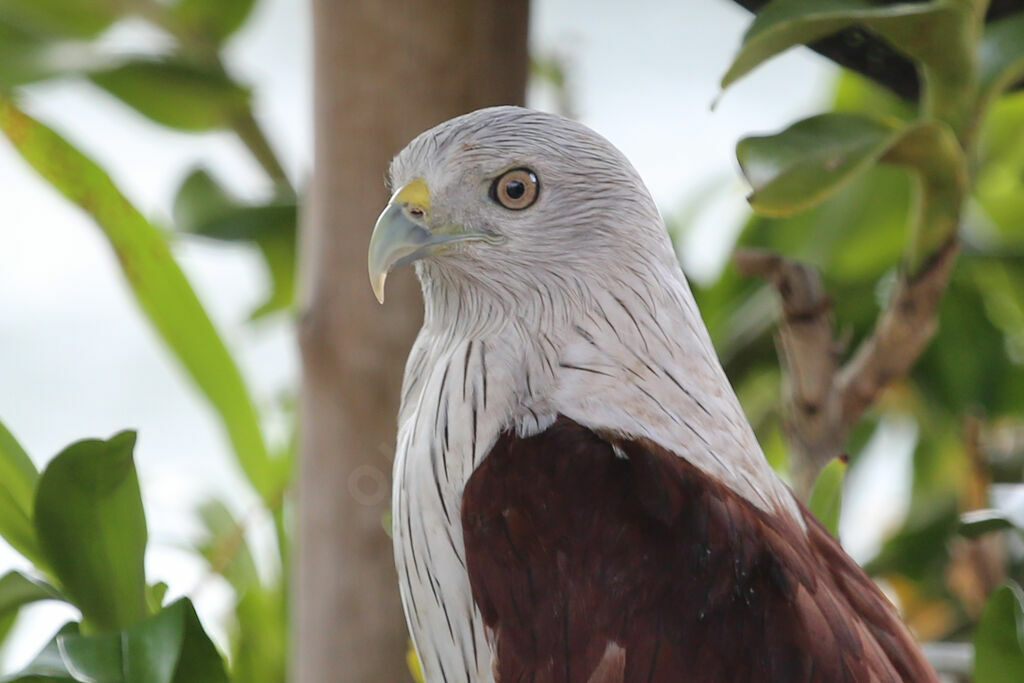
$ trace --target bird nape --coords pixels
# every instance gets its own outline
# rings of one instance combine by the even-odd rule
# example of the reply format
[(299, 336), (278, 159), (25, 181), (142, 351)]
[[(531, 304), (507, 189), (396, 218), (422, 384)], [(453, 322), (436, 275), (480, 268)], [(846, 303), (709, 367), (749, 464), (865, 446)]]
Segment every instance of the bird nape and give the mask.
[(630, 681), (932, 681), (937, 679), (892, 605), (769, 468), (717, 358), (654, 203), (636, 171), (617, 149), (587, 127), (559, 116), (513, 107), (496, 107), (455, 118), (419, 135), (392, 161), (390, 177), (395, 193), (376, 224), (369, 248), (369, 275), (379, 300), (390, 269), (413, 262), (424, 293), (425, 322), (408, 359), (399, 414), (393, 507), (395, 556), (408, 625), (427, 681), (626, 682)]

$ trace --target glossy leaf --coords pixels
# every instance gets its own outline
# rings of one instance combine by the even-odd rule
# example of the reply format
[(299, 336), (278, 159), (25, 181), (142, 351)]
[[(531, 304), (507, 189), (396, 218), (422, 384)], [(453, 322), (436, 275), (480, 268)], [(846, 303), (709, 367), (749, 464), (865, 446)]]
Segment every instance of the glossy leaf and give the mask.
[(979, 66), (983, 102), (989, 102), (1024, 76), (1024, 11), (988, 25), (978, 48)]
[(960, 518), (959, 534), (968, 538), (978, 538), (988, 533), (1015, 528), (1014, 523), (998, 510), (988, 509), (982, 509), (963, 513)]
[(29, 664), (20, 672), (7, 676), (0, 676), (0, 683), (81, 683), (74, 679), (68, 671), (60, 652), (59, 638), (79, 633), (78, 625), (74, 623), (67, 623), (59, 630)]
[(147, 533), (139, 486), (133, 459), (135, 432), (123, 432), (108, 440), (84, 440), (69, 446), (51, 461), (40, 477), (35, 502), (35, 525), (42, 549), (70, 599), (82, 612), (85, 619), (95, 627), (104, 630), (116, 630), (140, 621), (147, 613), (145, 597), (146, 587), (143, 564)]
[(988, 598), (973, 638), (975, 654), (973, 676), (976, 683), (1016, 683), (1024, 679), (1024, 594), (1016, 584), (1008, 583), (996, 589)]
[(204, 70), (181, 61), (137, 59), (113, 68), (90, 73), (91, 80), (145, 116), (160, 124), (187, 131), (204, 131), (228, 126), (233, 119), (248, 106), (249, 92), (222, 73)]
[(193, 35), (197, 35), (219, 42), (229, 36), (244, 24), (254, 5), (255, 0), (178, 0), (170, 7), (170, 15), (180, 26), (183, 32)]
[(67, 634), (59, 638), (60, 650), (65, 664), (75, 677), (87, 681), (108, 681), (122, 683), (217, 683), (228, 681), (221, 658), (203, 630), (189, 600), (183, 599), (170, 605), (152, 617), (120, 632), (93, 635)]
[(242, 468), (258, 492), (266, 496), (275, 495), (281, 484), (266, 450), (256, 413), (238, 369), (184, 275), (172, 256), (164, 236), (137, 211), (120, 192), (102, 169), (54, 132), (18, 109), (11, 100), (0, 97), (0, 126), (22, 156), (61, 193), (87, 211), (108, 238), (136, 298), (151, 322), (220, 415)]
[(41, 564), (45, 567), (45, 561), (41, 555), (32, 522), (32, 508), (38, 474), (34, 465), (12, 434), (0, 422), (0, 535), (16, 550), (32, 561)]
[(822, 469), (812, 489), (808, 503), (808, 507), (829, 531), (834, 536), (838, 537), (838, 527), (841, 507), (843, 479), (848, 465), (843, 459), (835, 458)]
[(0, 22), (7, 23), (29, 33), (45, 37), (92, 38), (111, 26), (119, 17), (119, 4), (108, 0), (0, 0)]
[(761, 8), (744, 37), (742, 45), (722, 80), (721, 88), (727, 87), (768, 59), (794, 46), (810, 43), (853, 25), (859, 25), (874, 31), (910, 56), (928, 64), (947, 79), (965, 78), (970, 67), (970, 39), (964, 14), (966, 9), (957, 4), (940, 0), (924, 3), (880, 4), (866, 0), (775, 0)]

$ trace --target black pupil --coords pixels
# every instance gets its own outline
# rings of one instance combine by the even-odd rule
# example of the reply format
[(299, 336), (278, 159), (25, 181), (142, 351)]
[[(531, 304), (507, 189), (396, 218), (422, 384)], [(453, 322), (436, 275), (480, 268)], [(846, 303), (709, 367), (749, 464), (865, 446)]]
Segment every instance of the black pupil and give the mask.
[(514, 200), (519, 199), (524, 196), (526, 189), (525, 185), (522, 181), (516, 180), (510, 180), (506, 186), (506, 193), (508, 197)]

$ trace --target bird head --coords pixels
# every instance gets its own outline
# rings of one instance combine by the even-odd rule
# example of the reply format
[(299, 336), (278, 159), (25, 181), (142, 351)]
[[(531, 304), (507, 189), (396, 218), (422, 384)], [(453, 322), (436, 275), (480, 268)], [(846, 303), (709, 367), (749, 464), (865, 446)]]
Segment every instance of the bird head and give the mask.
[(612, 144), (582, 124), (557, 115), (508, 106), (479, 110), (446, 122), (417, 136), (392, 162), (389, 179), (395, 191), (376, 224), (369, 246), (368, 271), (375, 295), (382, 302), (387, 274), (396, 267), (415, 262), (428, 299), (435, 284), (472, 290), (476, 295), (515, 304), (548, 282), (552, 292), (577, 292), (581, 283), (596, 282), (627, 269), (646, 268), (652, 261), (675, 265), (675, 258), (654, 202), (631, 164)]

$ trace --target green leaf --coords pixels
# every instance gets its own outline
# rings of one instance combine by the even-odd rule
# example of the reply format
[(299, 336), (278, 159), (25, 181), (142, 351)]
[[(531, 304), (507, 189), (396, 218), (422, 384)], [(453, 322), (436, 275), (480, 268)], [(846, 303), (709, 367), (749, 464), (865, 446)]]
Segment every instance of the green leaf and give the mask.
[(838, 531), (842, 494), (842, 482), (848, 465), (842, 458), (835, 458), (823, 468), (814, 485), (807, 506), (829, 531), (833, 536), (838, 537)]
[(209, 0), (178, 0), (170, 9), (171, 15), (185, 33), (210, 39), (219, 43), (243, 25), (248, 17), (254, 5), (254, 0), (217, 0), (213, 3)]
[(169, 586), (163, 581), (148, 585), (146, 593), (146, 601), (150, 613), (157, 613), (162, 609), (164, 600)]
[(296, 239), (298, 215), (298, 204), (292, 196), (254, 207), (243, 205), (229, 195), (205, 170), (197, 169), (187, 176), (175, 198), (174, 211), (175, 223), (183, 230), (215, 239), (231, 241), (252, 241), (260, 248), (271, 278), (271, 293), (266, 301), (255, 310), (251, 317), (256, 318), (291, 306), (294, 298), (294, 284), (296, 277)]
[(833, 113), (815, 116), (796, 123), (776, 135), (744, 138), (737, 144), (737, 157), (743, 173), (754, 190), (748, 199), (752, 207), (762, 215), (779, 216), (792, 214), (817, 204), (875, 162), (901, 135), (900, 129), (872, 118), (855, 114)]
[(199, 507), (199, 518), (205, 528), (205, 536), (197, 546), (197, 550), (207, 561), (214, 572), (222, 576), (230, 583), (237, 593), (242, 594), (251, 586), (259, 582), (255, 563), (245, 537), (245, 530), (223, 503), (217, 500), (210, 500)]
[(238, 620), (237, 631), (232, 634), (233, 672), (235, 679), (249, 683), (279, 683), (287, 679), (288, 614), (284, 588), (280, 583), (268, 588), (257, 585), (250, 586), (241, 597), (235, 608)]
[[(858, 114), (832, 113), (807, 118), (774, 135), (745, 138), (737, 145), (737, 155), (742, 171), (755, 191), (747, 198), (758, 213), (770, 216), (786, 216), (806, 209), (821, 202), (877, 162), (882, 161), (907, 167), (921, 176), (932, 200), (924, 205), (927, 211), (943, 210), (953, 216), (957, 213), (940, 201), (958, 202), (967, 183), (964, 156), (955, 136), (946, 124), (936, 121), (922, 121), (899, 127)], [(923, 223), (939, 232), (953, 230), (944, 222), (934, 220)]]
[(268, 298), (253, 311), (250, 318), (254, 320), (277, 311), (288, 309), (292, 306), (296, 279), (297, 253), (295, 235), (277, 234), (258, 239), (257, 244), (260, 249), (268, 268), (271, 279), (271, 292)]
[(915, 514), (913, 509), (899, 532), (885, 541), (879, 554), (864, 567), (870, 575), (896, 573), (918, 582), (923, 581), (929, 573), (945, 566), (948, 557), (947, 542), (958, 526), (959, 518), (954, 504), (948, 503), (940, 507), (932, 507)]
[(960, 518), (960, 523), (958, 531), (962, 536), (969, 538), (978, 538), (988, 533), (1015, 528), (1014, 523), (1001, 512), (993, 509), (981, 509), (963, 513)]
[(768, 59), (794, 46), (810, 43), (857, 24), (872, 30), (910, 56), (932, 66), (951, 80), (969, 77), (971, 43), (963, 4), (939, 1), (925, 3), (881, 4), (867, 0), (776, 0), (761, 8), (744, 37), (742, 45), (722, 80), (721, 88), (727, 87)]
[(170, 605), (152, 617), (120, 632), (95, 635), (67, 634), (59, 638), (60, 650), (68, 670), (81, 680), (127, 683), (218, 683), (227, 681), (222, 660), (200, 624), (191, 603), (185, 598)]
[(35, 580), (17, 571), (11, 571), (0, 577), (0, 647), (14, 623), (20, 610), (24, 606), (35, 602), (54, 599), (61, 600), (62, 598), (57, 590), (44, 582)]
[(32, 522), (32, 508), (38, 474), (34, 465), (12, 434), (0, 422), (0, 535), (16, 550), (35, 563), (45, 569), (46, 565), (39, 548)]
[(264, 205), (254, 206), (243, 205), (228, 194), (205, 170), (197, 169), (188, 175), (176, 195), (173, 212), (176, 224), (179, 228), (195, 234), (226, 241), (257, 241), (262, 238), (282, 235), (294, 239), (297, 224), (298, 206), (294, 199), (281, 199)]
[(982, 111), (993, 100), (1017, 81), (1024, 77), (1024, 13), (1018, 13), (988, 25), (978, 47), (979, 67), (982, 96)]
[(19, 110), (11, 100), (0, 97), (0, 127), (25, 159), (62, 194), (88, 212), (109, 240), (139, 304), (161, 336), (217, 411), (227, 431), (242, 469), (258, 492), (266, 498), (277, 498), (284, 482), (277, 466), (269, 458), (255, 410), (238, 369), (184, 275), (172, 256), (163, 234), (145, 219), (121, 193), (103, 170), (53, 131)]
[(0, 676), (0, 683), (78, 683), (69, 673), (61, 655), (58, 641), (62, 637), (79, 633), (78, 624), (70, 622), (61, 627), (58, 631), (32, 661), (20, 672), (7, 676)]
[(1024, 679), (1024, 594), (1018, 586), (1012, 582), (1003, 585), (992, 592), (986, 603), (973, 638), (975, 652), (973, 676), (976, 683), (1015, 683)]
[(0, 618), (4, 615), (17, 612), (22, 606), (32, 603), (45, 600), (63, 600), (57, 589), (46, 583), (29, 577), (17, 571), (11, 571), (0, 577)]
[(250, 94), (248, 90), (237, 84), (224, 74), (202, 69), (182, 61), (138, 59), (107, 70), (90, 73), (91, 80), (148, 118), (163, 125), (187, 131), (204, 131), (228, 126), (233, 118), (247, 110)]
[(227, 683), (228, 679), (222, 659), (203, 628), (190, 602), (186, 600), (183, 609), (184, 637), (180, 656), (172, 683)]
[(136, 436), (134, 432), (122, 432), (108, 440), (84, 440), (71, 445), (53, 459), (40, 477), (35, 504), (35, 525), (42, 548), (71, 601), (79, 608), (88, 622), (102, 630), (115, 630), (139, 621), (147, 615), (145, 597), (146, 587), (143, 563), (147, 537), (146, 524), (133, 457)]
[(120, 3), (113, 0), (0, 0), (0, 22), (7, 23), (25, 32), (44, 37), (92, 38), (105, 30), (119, 18)]
[(1017, 247), (1024, 245), (1024, 93), (1017, 93), (997, 99), (986, 117), (981, 132), (979, 150), (980, 161), (974, 190), (976, 198), (995, 229), (998, 246)]

